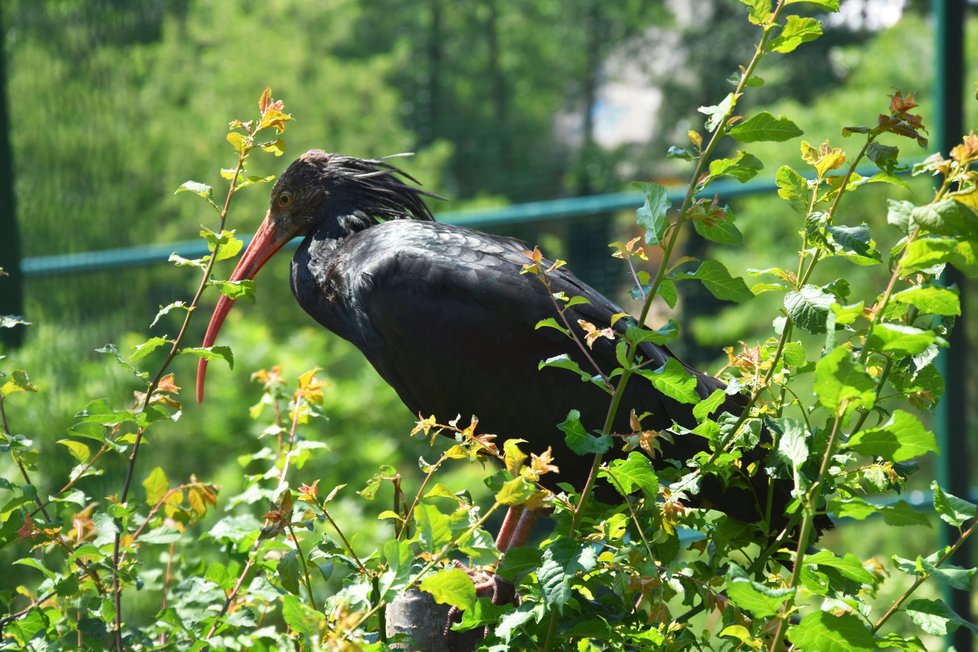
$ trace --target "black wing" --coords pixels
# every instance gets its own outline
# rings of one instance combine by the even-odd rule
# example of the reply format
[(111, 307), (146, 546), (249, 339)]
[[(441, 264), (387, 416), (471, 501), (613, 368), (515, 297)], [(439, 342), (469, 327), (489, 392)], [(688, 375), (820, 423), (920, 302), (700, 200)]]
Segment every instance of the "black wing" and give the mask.
[[(445, 419), (476, 415), (485, 431), (509, 437), (524, 437), (537, 449), (563, 441), (556, 427), (572, 408), (580, 410), (587, 428), (601, 427), (610, 402), (609, 394), (565, 370), (550, 368), (538, 369), (539, 361), (566, 353), (588, 372), (596, 371), (572, 340), (552, 328), (535, 329), (540, 320), (557, 316), (553, 301), (539, 279), (519, 272), (528, 261), (525, 243), (462, 228), (431, 223), (391, 222), (355, 235), (342, 247), (346, 267), (338, 274), (344, 277), (348, 318), (356, 320), (353, 340), (413, 412)], [(649, 412), (653, 427), (667, 428), (675, 421), (691, 426), (690, 406), (680, 404), (654, 390), (645, 380), (636, 379), (621, 408), (615, 431), (628, 431), (628, 411)], [(563, 267), (550, 274), (551, 290), (588, 299), (568, 310), (566, 316), (576, 330), (579, 318), (604, 329), (621, 309)], [(590, 354), (606, 374), (617, 366), (613, 342), (599, 338)], [(664, 348), (645, 343), (640, 353), (654, 370), (674, 356)], [(705, 396), (722, 383), (691, 369), (698, 381), (700, 394)]]

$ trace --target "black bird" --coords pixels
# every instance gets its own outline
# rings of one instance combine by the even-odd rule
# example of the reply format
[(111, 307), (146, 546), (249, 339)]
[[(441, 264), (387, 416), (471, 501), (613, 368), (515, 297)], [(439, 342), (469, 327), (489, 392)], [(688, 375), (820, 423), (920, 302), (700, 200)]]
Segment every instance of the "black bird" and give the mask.
[[(423, 198), (436, 196), (419, 188), (415, 179), (383, 160), (366, 160), (313, 150), (296, 159), (274, 185), (267, 215), (232, 275), (232, 280), (251, 279), (274, 253), (296, 235), (306, 236), (292, 261), (291, 286), (300, 306), (323, 326), (356, 345), (414, 415), (435, 415), (442, 420), (478, 416), (480, 432), (527, 439), (530, 450), (539, 452), (552, 445), (560, 471), (558, 479), (582, 487), (592, 461), (569, 451), (556, 427), (573, 408), (580, 411), (585, 428), (600, 428), (608, 410), (609, 394), (564, 369), (538, 368), (539, 361), (567, 353), (586, 370), (591, 366), (571, 340), (552, 328), (535, 329), (539, 320), (556, 316), (553, 300), (539, 279), (519, 271), (529, 261), (525, 242), (435, 222)], [(740, 487), (728, 488), (712, 475), (704, 478), (695, 504), (713, 507), (747, 523), (762, 520), (772, 486), (773, 522), (781, 527), (792, 484), (780, 479), (772, 483), (760, 472)], [(631, 379), (614, 424), (614, 433), (630, 433), (629, 412), (650, 413), (643, 425), (659, 430), (696, 425), (691, 408), (662, 394), (643, 378)], [(563, 267), (550, 273), (550, 291), (588, 299), (566, 310), (568, 321), (574, 326), (582, 319), (604, 329), (622, 309)], [(677, 434), (659, 459), (687, 459), (706, 448), (706, 440), (698, 436)], [(612, 341), (598, 337), (590, 354), (606, 373), (618, 366)], [(653, 370), (675, 357), (667, 348), (645, 342), (637, 355)], [(234, 301), (221, 296), (207, 330), (203, 346), (211, 346)], [(725, 385), (717, 379), (686, 366), (696, 380), (700, 398)], [(744, 398), (733, 394), (721, 408), (735, 415), (743, 409)], [(206, 360), (198, 368), (197, 399), (202, 402)], [(760, 447), (745, 454), (747, 461), (761, 461), (767, 452)], [(625, 320), (619, 320), (614, 328), (624, 330)], [(516, 542), (501, 541), (501, 550)]]

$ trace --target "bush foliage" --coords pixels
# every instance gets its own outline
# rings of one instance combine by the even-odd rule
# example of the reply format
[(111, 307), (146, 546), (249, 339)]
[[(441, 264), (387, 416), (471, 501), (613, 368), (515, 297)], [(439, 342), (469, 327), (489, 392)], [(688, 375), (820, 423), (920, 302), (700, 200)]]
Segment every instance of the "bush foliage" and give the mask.
[[(725, 177), (748, 182), (764, 165), (742, 145), (794, 141), (803, 133), (789, 117), (763, 112), (739, 114), (745, 96), (764, 83), (757, 73), (763, 59), (787, 54), (822, 34), (817, 19), (790, 13), (795, 4), (836, 11), (838, 0), (743, 1), (758, 38), (753, 57), (731, 77), (732, 92), (702, 110), (707, 122), (669, 153), (693, 166), (682, 205), (671, 207), (664, 188), (649, 182), (636, 219), (645, 236), (614, 245), (614, 255), (632, 271), (643, 324), (656, 297), (674, 306), (681, 284), (700, 283), (718, 299), (743, 303), (762, 293), (781, 297), (771, 337), (728, 354), (727, 386), (748, 396), (748, 408), (737, 418), (715, 414), (723, 394), (698, 399), (680, 365), (649, 371), (635, 361), (640, 340), (669, 343), (680, 329), (673, 321), (656, 331), (565, 323), (562, 310), (576, 298), (555, 295), (555, 317), (538, 325), (565, 331), (569, 347), (587, 349), (596, 337), (618, 338), (619, 369), (582, 370), (568, 358), (545, 361), (592, 382), (612, 384), (610, 412), (617, 410), (626, 383), (646, 382), (693, 407), (699, 426), (673, 436), (706, 438), (710, 450), (692, 459), (651, 466), (660, 432), (644, 431), (636, 417), (633, 433), (585, 432), (572, 412), (561, 426), (573, 451), (593, 457), (592, 475), (579, 493), (569, 485), (555, 495), (538, 482), (560, 467), (547, 451), (523, 451), (519, 439), (500, 440), (476, 426), (424, 416), (411, 434), (418, 440), (448, 440), (421, 459), (419, 488), (409, 492), (397, 469), (382, 464), (358, 487), (309, 475), (328, 447), (313, 435), (330, 391), (315, 367), (292, 379), (276, 365), (253, 373), (263, 396), (249, 411), (259, 436), (240, 442), (241, 488), (226, 497), (213, 479), (169, 476), (145, 451), (162, 424), (180, 422), (184, 394), (171, 367), (180, 356), (235, 362), (230, 346), (194, 347), (184, 335), (204, 293), (252, 299), (253, 284), (215, 278), (215, 263), (235, 257), (243, 245), (227, 222), (238, 191), (272, 180), (248, 169), (253, 156), (281, 156), (290, 114), (265, 90), (255, 118), (232, 121), (225, 137), (233, 152), (222, 197), (206, 184), (188, 180), (176, 192), (200, 196), (216, 217), (201, 233), (211, 252), (200, 259), (171, 261), (199, 278), (196, 292), (159, 310), (183, 318), (176, 336), (156, 335), (123, 350), (104, 347), (135, 391), (129, 404), (93, 396), (58, 442), (75, 463), (55, 491), (40, 493), (33, 479), (57, 463), (40, 455), (31, 435), (12, 433), (7, 415), (38, 389), (24, 369), (5, 369), (0, 382), (3, 451), (17, 470), (16, 480), (1, 480), (0, 545), (16, 550), (16, 563), (33, 571), (32, 582), (0, 592), (4, 643), (31, 649), (389, 649), (383, 624), (387, 605), (413, 587), (465, 612), (456, 630), (486, 629), (485, 649), (672, 650), (683, 649), (924, 650), (921, 636), (892, 625), (894, 616), (910, 619), (921, 635), (941, 635), (967, 624), (943, 602), (916, 594), (926, 580), (968, 588), (976, 569), (954, 567), (947, 559), (974, 532), (977, 507), (933, 484), (935, 512), (961, 533), (956, 542), (909, 559), (862, 558), (812, 543), (813, 523), (824, 512), (856, 521), (876, 517), (895, 530), (929, 521), (902, 500), (881, 504), (874, 497), (902, 489), (918, 458), (938, 451), (936, 441), (916, 415), (934, 406), (944, 389), (935, 361), (960, 308), (956, 289), (939, 282), (946, 265), (978, 276), (978, 137), (971, 133), (949, 153), (931, 155), (911, 171), (939, 180), (928, 201), (887, 200), (888, 235), (846, 220), (846, 199), (875, 183), (905, 188), (899, 147), (925, 147), (926, 134), (912, 94), (894, 92), (874, 122), (843, 127), (839, 142), (800, 143), (800, 164), (777, 169), (778, 195), (795, 213), (799, 255), (792, 265), (752, 269), (750, 285), (719, 262), (678, 256), (679, 239), (690, 229), (712, 242), (737, 246), (744, 238), (730, 209), (711, 194), (710, 184)], [(718, 513), (685, 506), (707, 475), (735, 485), (756, 474), (793, 483), (786, 529), (741, 523)], [(506, 507), (552, 508), (552, 528), (543, 540), (500, 555), (485, 524)], [(461, 564), (487, 566), (518, 588), (518, 604), (496, 605), (481, 595)], [(883, 287), (860, 287), (824, 270), (828, 262), (885, 269)], [(461, 489), (451, 469), (490, 459), (499, 461), (482, 492)], [(773, 438), (764, 464), (743, 464), (742, 452), (756, 447), (763, 427)], [(600, 504), (590, 496), (595, 482), (609, 482), (623, 497), (617, 505)], [(553, 264), (534, 251), (523, 271), (546, 283)], [(380, 519), (367, 524), (338, 498), (346, 497)], [(906, 576), (893, 600), (884, 588)], [(648, 258), (659, 260), (653, 273), (644, 270)], [(734, 153), (717, 155), (721, 142)]]

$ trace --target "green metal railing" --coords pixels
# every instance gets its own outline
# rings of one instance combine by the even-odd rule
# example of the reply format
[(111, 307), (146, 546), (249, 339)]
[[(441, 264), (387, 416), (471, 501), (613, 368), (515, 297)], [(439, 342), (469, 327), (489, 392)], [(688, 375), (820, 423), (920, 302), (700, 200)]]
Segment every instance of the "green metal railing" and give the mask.
[[(643, 198), (639, 192), (623, 192), (593, 196), (566, 198), (470, 211), (441, 213), (436, 218), (441, 222), (479, 228), (488, 228), (544, 221), (568, 219), (634, 209), (642, 204)], [(187, 258), (196, 258), (207, 253), (206, 243), (201, 239), (123, 248), (26, 258), (22, 261), (21, 269), (26, 279), (84, 272), (105, 271), (165, 263), (173, 252)], [(734, 181), (720, 181), (710, 186), (710, 195), (717, 194), (725, 199), (771, 192), (778, 188), (772, 179), (760, 179), (744, 184)], [(669, 198), (675, 204), (681, 202), (685, 191), (680, 187), (669, 192)], [(249, 234), (243, 237), (247, 245), (251, 238)], [(300, 239), (296, 239), (288, 246), (295, 247)], [(872, 175), (870, 170), (862, 171)]]

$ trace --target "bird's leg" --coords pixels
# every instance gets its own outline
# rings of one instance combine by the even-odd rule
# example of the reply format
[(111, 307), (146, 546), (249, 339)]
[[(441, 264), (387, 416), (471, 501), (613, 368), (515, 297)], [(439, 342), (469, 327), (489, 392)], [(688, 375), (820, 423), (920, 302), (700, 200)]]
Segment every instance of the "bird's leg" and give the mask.
[[(496, 539), (497, 548), (503, 556), (512, 548), (525, 544), (529, 537), (534, 525), (541, 516), (543, 512), (522, 506), (512, 506), (508, 510)], [(476, 585), (477, 595), (480, 588), (485, 589), (492, 588), (492, 603), (496, 605), (508, 604), (515, 600), (515, 586), (511, 583), (503, 580), (493, 573), (484, 586)]]
[(503, 555), (511, 548), (525, 544), (535, 524), (544, 513), (540, 510), (531, 509), (523, 506), (510, 507), (498, 534), (496, 540), (497, 548)]
[(502, 524), (497, 535), (495, 542), (498, 550), (503, 554), (513, 545), (511, 541), (518, 527), (519, 522), (523, 515), (528, 511), (527, 508), (521, 505), (516, 505), (508, 508)]

